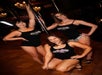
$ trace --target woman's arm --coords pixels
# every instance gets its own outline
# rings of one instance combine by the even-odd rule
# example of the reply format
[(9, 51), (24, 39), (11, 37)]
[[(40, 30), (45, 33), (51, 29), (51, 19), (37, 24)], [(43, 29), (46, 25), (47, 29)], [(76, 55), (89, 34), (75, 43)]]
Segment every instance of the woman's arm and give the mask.
[(26, 5), (26, 9), (28, 14), (29, 20), (29, 26), (30, 28), (34, 28), (35, 24), (35, 17), (33, 11), (30, 6), (31, 5), (27, 4), (29, 5), (25, 4)]
[(52, 57), (52, 53), (50, 51), (50, 47), (47, 43), (44, 47), (46, 52), (45, 59), (43, 67), (43, 69), (47, 69), (48, 64)]
[(75, 22), (74, 23), (78, 25), (80, 24), (86, 26), (91, 27), (91, 29), (88, 34), (89, 36), (93, 34), (97, 28), (99, 26), (92, 23), (87, 22), (82, 20), (75, 20)]
[(47, 30), (51, 30), (57, 27), (59, 25), (57, 23), (53, 23), (53, 24), (47, 27)]
[(21, 33), (17, 31), (14, 31), (10, 33), (3, 38), (4, 41), (8, 41), (21, 40), (26, 40), (24, 38), (20, 37), (19, 37)]
[(86, 56), (91, 50), (92, 48), (90, 46), (86, 45), (76, 42), (69, 42), (68, 44), (72, 47), (77, 47), (82, 48), (83, 52), (82, 54), (77, 56), (73, 56), (72, 58), (82, 58)]

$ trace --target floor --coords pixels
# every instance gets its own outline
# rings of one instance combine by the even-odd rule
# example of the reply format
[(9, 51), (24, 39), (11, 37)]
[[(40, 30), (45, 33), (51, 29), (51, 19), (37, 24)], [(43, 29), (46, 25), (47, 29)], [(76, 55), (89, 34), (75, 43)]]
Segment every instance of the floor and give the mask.
[(40, 65), (32, 60), (32, 59), (27, 53), (22, 50), (19, 46), (20, 41), (6, 42), (1, 41), (0, 44), (0, 75), (102, 75), (102, 55), (101, 57), (102, 51), (102, 42), (93, 40), (92, 41), (91, 45), (92, 44), (94, 54), (93, 55), (93, 62), (90, 64), (85, 64), (84, 61), (82, 62), (83, 68), (82, 70), (73, 69), (72, 71), (64, 73), (59, 72), (50, 70), (44, 70), (40, 67), (42, 67), (42, 65)]

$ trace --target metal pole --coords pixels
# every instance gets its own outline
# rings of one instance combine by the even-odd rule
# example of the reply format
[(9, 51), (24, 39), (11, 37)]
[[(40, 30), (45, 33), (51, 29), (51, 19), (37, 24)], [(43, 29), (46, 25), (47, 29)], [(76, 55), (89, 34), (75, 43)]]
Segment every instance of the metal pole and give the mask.
[(56, 4), (54, 0), (52, 0), (52, 2), (58, 12), (59, 12), (59, 9)]
[(42, 28), (46, 33), (47, 34), (49, 34), (47, 30), (46, 25), (39, 19), (40, 18), (38, 17), (42, 15), (39, 15), (39, 13), (34, 10), (33, 9), (31, 6), (30, 2), (29, 4), (30, 6), (38, 22), (41, 26)]

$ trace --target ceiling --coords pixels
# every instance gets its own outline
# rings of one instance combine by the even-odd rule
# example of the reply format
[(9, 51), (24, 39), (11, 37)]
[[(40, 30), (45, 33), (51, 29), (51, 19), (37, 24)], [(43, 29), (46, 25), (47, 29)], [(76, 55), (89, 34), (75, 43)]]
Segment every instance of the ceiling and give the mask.
[[(94, 2), (94, 4), (99, 1), (101, 0), (92, 1), (94, 0), (76, 0), (78, 1), (74, 0), (59, 0), (61, 1), (57, 0), (27, 0), (25, 1), (29, 1), (29, 2), (33, 7), (36, 6), (41, 6), (43, 8), (41, 12), (45, 13), (49, 12), (48, 13), (51, 11), (54, 11), (54, 8), (56, 11), (56, 8), (54, 6), (52, 1), (54, 1), (60, 9), (62, 8), (63, 9), (62, 12), (64, 10), (69, 11), (67, 10), (75, 8), (76, 10), (76, 8), (87, 7), (90, 5), (91, 6)], [(20, 9), (14, 6), (15, 3), (18, 2), (22, 2), (25, 0), (0, 0), (0, 13), (5, 12), (7, 13), (7, 16), (3, 17), (0, 17), (0, 20), (3, 20), (1, 19), (6, 20), (12, 21), (12, 20), (16, 18), (14, 17), (20, 16), (25, 19), (27, 16), (26, 17), (27, 14), (25, 10), (24, 9)]]
[[(40, 10), (41, 15), (46, 19), (44, 20), (48, 20), (47, 22), (51, 21), (48, 19), (50, 19), (49, 16), (51, 17), (50, 13), (58, 10), (56, 8), (53, 3), (54, 1), (60, 11), (63, 12), (63, 11), (66, 12), (70, 12), (71, 9), (72, 11), (71, 13), (73, 17), (74, 14), (81, 15), (79, 14), (82, 13), (87, 13), (91, 12), (89, 13), (93, 12), (93, 9), (95, 9), (97, 4), (102, 1), (100, 0), (93, 0), (95, 1), (91, 0), (59, 0), (61, 1), (57, 0), (0, 0), (0, 14), (3, 13), (7, 13), (7, 16), (3, 17), (0, 17), (0, 20), (5, 20), (10, 22), (14, 22), (12, 21), (15, 20), (18, 16), (23, 19), (28, 19), (27, 13), (25, 9), (21, 9), (16, 7), (14, 4), (18, 2), (21, 3), (24, 1), (28, 2), (30, 3), (32, 7), (39, 6), (41, 7), (41, 12)], [(73, 11), (74, 13), (73, 15)]]
[[(0, 21), (1, 20), (13, 21), (16, 17), (20, 16), (20, 17), (25, 19), (26, 17), (27, 19), (27, 14), (25, 9), (21, 9), (16, 7), (14, 4), (17, 2), (21, 3), (25, 0), (0, 0), (0, 13), (7, 13), (7, 16), (3, 17), (0, 17)], [(29, 2), (33, 8), (35, 6), (40, 6), (47, 9), (47, 8), (51, 8), (52, 7), (51, 2), (50, 0), (27, 0), (25, 1), (29, 1)]]
[[(99, 6), (100, 6), (99, 4), (101, 1), (101, 7), (102, 5), (102, 1), (100, 0), (93, 0), (95, 1), (91, 0), (27, 0), (25, 1), (29, 1), (29, 2), (33, 8), (35, 6), (39, 6), (41, 7), (41, 11), (40, 12), (44, 19), (47, 24), (46, 25), (50, 24), (52, 20), (50, 17), (51, 17), (51, 12), (57, 11), (56, 10), (56, 9), (52, 1), (54, 1), (59, 9), (62, 11), (66, 11), (65, 12), (67, 11), (69, 14), (69, 12), (73, 15), (70, 15), (75, 17), (77, 15), (78, 18), (81, 17), (81, 19), (84, 18), (91, 20), (95, 19), (93, 17), (93, 16), (96, 11), (97, 4)], [(11, 23), (15, 20), (18, 16), (23, 19), (28, 19), (27, 13), (25, 9), (21, 9), (14, 6), (15, 3), (18, 2), (22, 3), (22, 2), (26, 0), (1, 0), (0, 1), (0, 13), (2, 13), (6, 12), (7, 14), (8, 15), (4, 17), (0, 17), (0, 21), (3, 20), (7, 21)], [(9, 29), (7, 25), (2, 25), (0, 22), (0, 36), (6, 35), (3, 33), (7, 33), (7, 29), (8, 31), (12, 29), (10, 26)], [(96, 14), (99, 15), (100, 17), (100, 14)], [(6, 27), (6, 32), (5, 30)]]

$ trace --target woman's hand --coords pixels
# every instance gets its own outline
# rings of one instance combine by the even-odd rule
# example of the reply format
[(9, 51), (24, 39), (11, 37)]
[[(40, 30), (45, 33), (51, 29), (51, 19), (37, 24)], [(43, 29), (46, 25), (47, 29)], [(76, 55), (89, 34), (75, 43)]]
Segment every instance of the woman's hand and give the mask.
[(25, 41), (29, 41), (27, 39), (23, 38), (21, 38), (21, 40)]
[(74, 55), (76, 56), (72, 56), (71, 59), (78, 59), (83, 57), (80, 55)]

